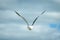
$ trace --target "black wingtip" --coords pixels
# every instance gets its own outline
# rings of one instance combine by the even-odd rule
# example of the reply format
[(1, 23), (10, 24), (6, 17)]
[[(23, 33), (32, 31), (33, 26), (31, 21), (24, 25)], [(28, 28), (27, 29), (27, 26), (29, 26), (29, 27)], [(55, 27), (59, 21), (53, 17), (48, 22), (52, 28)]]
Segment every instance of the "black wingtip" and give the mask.
[(17, 11), (13, 11), (16, 13), (17, 13)]
[(46, 11), (45, 9), (41, 14), (41, 15), (45, 13)]
[(15, 12), (16, 14), (20, 16), (20, 15), (16, 10)]

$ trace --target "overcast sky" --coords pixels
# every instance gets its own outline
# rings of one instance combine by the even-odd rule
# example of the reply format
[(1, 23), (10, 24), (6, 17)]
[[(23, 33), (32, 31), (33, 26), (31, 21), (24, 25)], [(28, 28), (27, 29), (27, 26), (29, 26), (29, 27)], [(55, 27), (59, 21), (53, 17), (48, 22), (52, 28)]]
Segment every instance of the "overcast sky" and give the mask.
[[(0, 0), (0, 40), (60, 40), (60, 16), (59, 18), (60, 14), (60, 0)], [(27, 28), (27, 26), (23, 19), (18, 16), (14, 11), (16, 11), (20, 14), (25, 17), (29, 24), (31, 25), (34, 20), (37, 16), (40, 16), (36, 22), (33, 26), (34, 27), (33, 30), (29, 31)], [(47, 11), (42, 15), (40, 15), (45, 9)]]

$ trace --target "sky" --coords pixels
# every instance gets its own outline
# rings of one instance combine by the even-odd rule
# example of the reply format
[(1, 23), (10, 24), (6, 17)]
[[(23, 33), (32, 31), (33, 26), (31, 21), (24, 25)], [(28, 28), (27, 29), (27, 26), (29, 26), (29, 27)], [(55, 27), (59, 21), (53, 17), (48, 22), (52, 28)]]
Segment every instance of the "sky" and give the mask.
[[(59, 18), (60, 14), (60, 0), (0, 0), (0, 40), (60, 40), (60, 16)], [(38, 15), (39, 17), (36, 22), (33, 26), (33, 30), (29, 31), (27, 28), (27, 26), (23, 19), (16, 14), (15, 11), (16, 11), (24, 17), (25, 17), (29, 24), (30, 26), (34, 20)], [(42, 15), (40, 15), (45, 9), (47, 11)]]

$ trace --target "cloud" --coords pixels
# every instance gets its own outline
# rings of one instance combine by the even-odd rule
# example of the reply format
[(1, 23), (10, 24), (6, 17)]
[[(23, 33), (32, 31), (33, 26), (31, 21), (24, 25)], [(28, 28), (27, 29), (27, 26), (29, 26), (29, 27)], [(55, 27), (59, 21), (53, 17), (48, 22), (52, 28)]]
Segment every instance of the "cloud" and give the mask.
[(3, 10), (1, 11), (6, 10), (14, 10), (15, 7), (16, 9), (17, 5), (17, 0), (0, 0), (0, 10)]
[[(22, 0), (0, 0), (0, 39), (2, 40), (2, 39), (6, 40), (4, 39), (18, 40), (16, 39), (25, 40), (60, 40), (60, 33), (58, 29), (59, 28), (60, 29), (59, 27), (60, 17), (59, 18), (60, 14), (60, 10), (59, 12), (60, 8), (60, 3), (56, 2), (58, 1), (52, 0), (24, 0), (26, 1)], [(34, 27), (32, 31), (29, 31), (27, 28), (26, 23), (24, 23), (23, 19), (22, 19), (18, 16), (15, 14), (14, 10), (15, 10), (20, 14), (26, 18), (30, 25), (32, 23), (35, 18), (39, 15), (40, 16), (37, 21), (33, 27)], [(54, 24), (53, 23), (58, 25), (57, 28), (52, 28), (51, 29), (50, 24)], [(48, 10), (44, 13), (46, 14), (40, 15), (40, 14), (44, 9), (46, 9)]]
[[(22, 9), (27, 10), (25, 9), (29, 10), (31, 9), (34, 10), (34, 11), (38, 9), (38, 10), (42, 9), (40, 10), (45, 9), (46, 9), (50, 11), (59, 11), (60, 9), (60, 4), (58, 3), (56, 3), (58, 0), (55, 2), (55, 0), (24, 0), (26, 1), (22, 0), (0, 0), (0, 7), (1, 9), (0, 10), (17, 10), (21, 9), (22, 11)], [(29, 9), (29, 8), (30, 8), (30, 9)]]
[[(24, 38), (24, 39), (27, 39), (27, 36), (29, 40), (32, 36), (34, 40), (36, 38), (36, 39), (39, 39), (40, 38), (41, 40), (50, 40), (51, 39), (51, 40), (55, 40), (55, 39), (57, 40), (60, 39), (59, 37), (60, 36), (60, 33), (59, 32), (57, 32), (57, 30), (56, 29), (49, 28), (50, 27), (45, 25), (43, 26), (43, 25), (39, 25), (40, 26), (36, 25), (36, 28), (34, 24), (34, 30), (32, 32), (27, 31), (28, 29), (26, 28), (26, 25), (24, 26), (21, 25), (20, 23), (19, 24), (15, 24), (13, 23), (13, 24), (6, 24), (4, 26), (6, 25), (7, 27), (6, 27), (7, 29), (5, 31), (6, 31), (4, 34), (2, 34), (3, 36), (5, 35), (6, 37), (9, 37), (9, 38), (11, 37), (12, 38), (14, 39), (14, 38), (16, 38), (16, 39), (21, 39)], [(51, 12), (47, 14), (44, 14), (44, 15), (43, 14), (41, 19), (43, 19), (42, 21), (44, 21), (45, 19), (46, 23), (48, 23), (50, 20), (49, 21), (46, 21), (46, 19), (48, 19), (51, 18), (51, 20), (52, 22), (56, 22), (54, 21), (57, 15), (58, 16), (59, 13), (58, 14), (54, 12), (52, 13)], [(17, 29), (15, 29), (15, 27), (19, 27), (22, 26), (20, 29), (17, 30)], [(14, 19), (14, 17), (11, 15), (11, 18)], [(11, 25), (10, 27), (7, 26)], [(40, 21), (40, 19), (38, 21)], [(57, 35), (58, 33), (59, 35)], [(12, 37), (12, 35), (14, 36)], [(37, 36), (38, 38), (36, 38)], [(46, 19), (43, 18), (46, 18)], [(42, 22), (45, 23), (45, 22)], [(19, 25), (19, 26), (16, 26)], [(52, 15), (52, 14), (54, 14)], [(47, 16), (45, 17), (45, 16)], [(54, 17), (52, 18), (52, 17)], [(59, 19), (59, 18), (57, 17)], [(37, 35), (37, 34), (39, 34)], [(13, 37), (15, 37), (13, 38)], [(20, 38), (20, 37), (22, 37)], [(54, 19), (53, 18), (54, 18)], [(52, 21), (53, 20), (53, 21)], [(37, 26), (38, 26), (38, 27)], [(8, 28), (7, 28), (8, 27)], [(13, 28), (12, 27), (13, 27)], [(10, 29), (11, 28), (11, 29)], [(27, 29), (27, 30), (26, 30)], [(8, 30), (8, 31), (7, 31)], [(4, 32), (4, 31), (3, 31)], [(56, 33), (56, 34), (55, 34)]]
[[(20, 14), (25, 17), (26, 19), (29, 22), (29, 24), (32, 24), (33, 21), (34, 21), (34, 20), (37, 16), (40, 16), (37, 21), (36, 24), (49, 24), (49, 23), (57, 23), (57, 22), (60, 22), (58, 20), (60, 20), (59, 18), (59, 15), (60, 15), (59, 12), (49, 12), (47, 11), (43, 15), (40, 15), (41, 12), (40, 13), (38, 12), (32, 14), (31, 12), (30, 14), (24, 13), (23, 15), (21, 11), (17, 11)], [(14, 11), (6, 10), (6, 11), (1, 11), (0, 13), (2, 13), (0, 14), (0, 18), (1, 20), (0, 20), (0, 23), (9, 23), (10, 22), (11, 23), (11, 22), (14, 22), (15, 23), (16, 22), (16, 23), (23, 23), (24, 24), (24, 20), (20, 17), (18, 15), (16, 15)], [(37, 13), (38, 13), (38, 14)], [(36, 14), (37, 14), (37, 15)], [(30, 18), (30, 19), (29, 19)]]
[(37, 39), (41, 40), (39, 39), (44, 40), (51, 40), (49, 39), (54, 40), (56, 39), (54, 38), (58, 38), (56, 40), (60, 39), (59, 37), (60, 35), (59, 31), (58, 33), (56, 29), (50, 28), (46, 25), (42, 26), (44, 25), (38, 25), (34, 26), (34, 29), (30, 31), (26, 28), (26, 25), (22, 25), (15, 23), (10, 23), (8, 24), (0, 24), (0, 29), (1, 27), (0, 32), (0, 36), (1, 34), (0, 38), (3, 39), (24, 39), (22, 38), (27, 39), (31, 39), (32, 40), (32, 36), (33, 38), (33, 39), (37, 40)]

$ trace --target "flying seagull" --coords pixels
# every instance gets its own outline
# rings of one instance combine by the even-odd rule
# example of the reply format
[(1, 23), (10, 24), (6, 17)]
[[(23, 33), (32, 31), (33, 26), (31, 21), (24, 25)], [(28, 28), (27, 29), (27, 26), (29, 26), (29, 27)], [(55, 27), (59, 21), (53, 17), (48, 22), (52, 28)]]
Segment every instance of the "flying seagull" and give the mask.
[[(27, 20), (21, 15), (16, 11), (14, 12), (19, 16), (26, 22), (27, 26), (28, 29), (31, 30), (33, 29), (33, 26), (36, 21), (39, 17), (39, 16), (36, 17), (31, 26), (29, 24)], [(46, 10), (44, 10), (40, 15), (44, 14)]]

